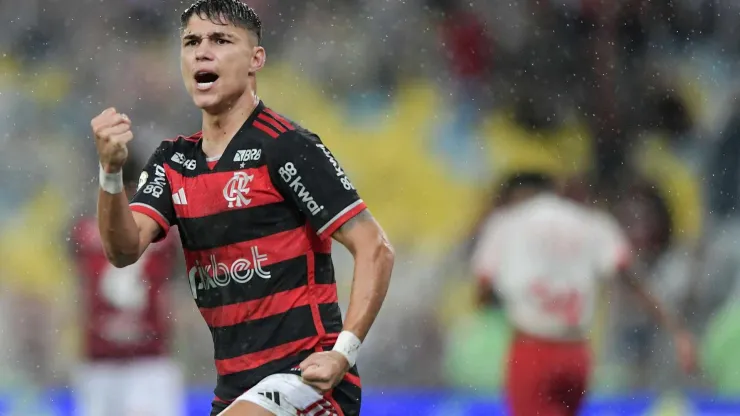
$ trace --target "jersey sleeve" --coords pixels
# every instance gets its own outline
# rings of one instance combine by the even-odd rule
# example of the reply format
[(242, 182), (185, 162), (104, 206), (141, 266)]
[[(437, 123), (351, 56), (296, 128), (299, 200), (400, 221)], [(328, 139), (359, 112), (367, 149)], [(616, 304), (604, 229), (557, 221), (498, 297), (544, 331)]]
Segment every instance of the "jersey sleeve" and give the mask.
[(626, 269), (631, 265), (632, 261), (631, 245), (621, 227), (614, 218), (604, 215), (599, 217), (596, 228), (599, 240), (597, 244), (597, 259), (600, 271), (605, 277), (609, 277), (613, 276), (617, 273)]
[(155, 242), (161, 241), (167, 234), (171, 225), (174, 223), (174, 208), (171, 197), (171, 188), (164, 169), (166, 149), (161, 145), (151, 156), (140, 176), (137, 191), (130, 201), (130, 206), (133, 211), (146, 215), (154, 220), (160, 226), (162, 231), (155, 240)]
[(285, 199), (295, 205), (305, 216), (320, 238), (327, 239), (343, 224), (367, 207), (334, 156), (316, 135), (294, 131), (288, 131), (271, 142), (266, 153), (268, 168), (273, 182)]

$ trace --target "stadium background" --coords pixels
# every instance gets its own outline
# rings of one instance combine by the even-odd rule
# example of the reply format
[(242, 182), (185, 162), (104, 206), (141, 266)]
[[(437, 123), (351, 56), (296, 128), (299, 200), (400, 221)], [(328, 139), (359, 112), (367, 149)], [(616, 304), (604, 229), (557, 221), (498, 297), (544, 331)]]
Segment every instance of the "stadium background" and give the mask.
[[(599, 359), (588, 414), (740, 414), (740, 246), (740, 224), (736, 210), (740, 188), (740, 107), (737, 101), (739, 3), (732, 0), (520, 0), (516, 1), (392, 0), (252, 1), (264, 21), (268, 66), (259, 77), (259, 94), (268, 104), (322, 135), (387, 231), (398, 252), (391, 292), (360, 357), (367, 415), (491, 415), (500, 405), (499, 390), (508, 334), (499, 310), (475, 311), (472, 307), (472, 277), (464, 261), (477, 223), (495, 196), (495, 186), (508, 173), (527, 168), (551, 172), (569, 183), (574, 194), (585, 196), (618, 215), (637, 246), (646, 281), (673, 310), (682, 314), (700, 341), (702, 371), (690, 379), (676, 372), (669, 341), (618, 293), (604, 299), (593, 338)], [(64, 415), (70, 408), (69, 374), (79, 357), (76, 275), (69, 256), (69, 224), (80, 215), (94, 213), (98, 164), (88, 120), (110, 104), (130, 115), (135, 125), (134, 157), (146, 158), (161, 139), (199, 130), (200, 120), (180, 82), (176, 22), (184, 3), (168, 0), (0, 0), (0, 414)], [(174, 350), (189, 377), (191, 414), (204, 414), (214, 379), (210, 336), (196, 311), (184, 279), (176, 286), (173, 318), (178, 329)], [(351, 276), (351, 258), (339, 247), (336, 259), (341, 298), (346, 302)]]

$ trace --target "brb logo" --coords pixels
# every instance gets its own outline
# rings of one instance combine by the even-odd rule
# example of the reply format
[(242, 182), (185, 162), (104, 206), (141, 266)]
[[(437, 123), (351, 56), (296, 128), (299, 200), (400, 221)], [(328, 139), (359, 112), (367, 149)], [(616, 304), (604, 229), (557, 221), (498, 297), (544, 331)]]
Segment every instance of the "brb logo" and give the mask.
[(246, 197), (250, 190), (247, 186), (253, 179), (253, 175), (249, 175), (244, 172), (235, 172), (233, 177), (229, 180), (223, 190), (224, 197), (228, 203), (228, 208), (247, 206), (252, 200)]
[(194, 266), (189, 270), (188, 275), (192, 293), (196, 300), (198, 291), (207, 290), (226, 286), (232, 281), (243, 284), (249, 282), (255, 275), (263, 279), (267, 279), (271, 278), (271, 273), (262, 269), (262, 265), (269, 257), (265, 254), (260, 254), (257, 247), (252, 246), (251, 249), (251, 261), (247, 259), (241, 258), (234, 261), (230, 266), (217, 261), (215, 254), (209, 255), (209, 264), (203, 265), (197, 259)]
[(184, 166), (186, 169), (190, 170), (194, 170), (196, 167), (196, 161), (192, 159), (186, 159), (183, 153), (175, 153), (171, 159), (173, 162)]

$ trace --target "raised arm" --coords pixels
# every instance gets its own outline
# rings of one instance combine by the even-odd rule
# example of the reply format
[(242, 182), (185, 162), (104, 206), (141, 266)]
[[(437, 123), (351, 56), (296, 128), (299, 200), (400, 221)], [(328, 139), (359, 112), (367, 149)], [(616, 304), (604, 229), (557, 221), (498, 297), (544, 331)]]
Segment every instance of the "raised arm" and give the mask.
[(107, 259), (116, 267), (125, 267), (136, 262), (161, 230), (158, 224), (148, 216), (131, 210), (125, 193), (111, 194), (100, 188), (98, 199), (98, 225)]
[[(98, 225), (106, 256), (114, 267), (124, 267), (136, 262), (147, 247), (162, 231), (162, 226), (156, 218), (146, 212), (134, 212), (129, 204), (123, 180), (123, 168), (128, 156), (127, 143), (134, 138), (130, 129), (131, 123), (127, 115), (118, 113), (114, 108), (109, 108), (93, 119), (91, 123), (100, 160), (98, 207), (97, 208)], [(147, 170), (156, 169), (151, 159)], [(143, 180), (149, 173), (142, 173)], [(158, 211), (150, 206), (151, 210)]]

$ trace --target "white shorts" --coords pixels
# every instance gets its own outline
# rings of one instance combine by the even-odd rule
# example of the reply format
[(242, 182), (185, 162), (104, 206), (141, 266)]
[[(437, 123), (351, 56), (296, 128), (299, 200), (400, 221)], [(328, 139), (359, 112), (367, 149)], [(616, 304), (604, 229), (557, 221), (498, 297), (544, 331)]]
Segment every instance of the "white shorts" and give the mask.
[(299, 376), (292, 374), (275, 374), (265, 378), (252, 388), (236, 399), (235, 403), (241, 400), (254, 403), (278, 416), (337, 416), (337, 412), (329, 401), (314, 388), (304, 383)]
[(185, 416), (184, 401), (184, 382), (181, 370), (177, 364), (168, 358), (148, 358), (122, 362), (106, 361), (86, 363), (80, 366), (73, 379), (73, 392), (76, 402), (75, 416)]

